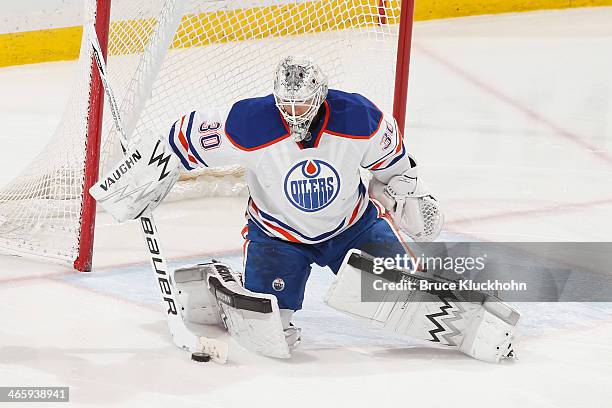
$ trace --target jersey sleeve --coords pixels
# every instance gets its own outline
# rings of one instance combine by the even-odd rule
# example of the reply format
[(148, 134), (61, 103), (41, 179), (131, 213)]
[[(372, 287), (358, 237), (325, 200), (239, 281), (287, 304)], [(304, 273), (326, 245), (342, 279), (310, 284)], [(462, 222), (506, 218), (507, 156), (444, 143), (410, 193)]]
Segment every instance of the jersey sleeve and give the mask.
[(381, 124), (377, 131), (370, 140), (361, 162), (362, 167), (372, 172), (373, 176), (383, 183), (387, 183), (389, 179), (395, 175), (400, 174), (411, 167), (411, 157), (407, 154), (403, 140), (403, 136), (397, 126), (397, 123), (393, 117), (385, 114)]
[(168, 138), (169, 143), (173, 151), (179, 158), (184, 168), (188, 170), (204, 167), (214, 167), (238, 164), (240, 159), (239, 152), (227, 139), (224, 128), (224, 119), (219, 111), (193, 111), (183, 116), (172, 125)]

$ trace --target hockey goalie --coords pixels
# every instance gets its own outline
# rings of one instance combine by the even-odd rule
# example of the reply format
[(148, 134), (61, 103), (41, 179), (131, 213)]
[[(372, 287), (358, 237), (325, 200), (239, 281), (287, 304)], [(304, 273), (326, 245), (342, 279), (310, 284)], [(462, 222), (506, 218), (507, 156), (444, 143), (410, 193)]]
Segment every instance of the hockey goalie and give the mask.
[[(403, 299), (389, 297), (383, 302), (359, 302), (359, 288), (362, 274), (372, 273), (372, 258), (393, 258), (411, 251), (402, 236), (409, 236), (415, 243), (435, 240), (443, 227), (443, 210), (420, 178), (418, 162), (407, 150), (396, 121), (363, 96), (329, 88), (326, 76), (313, 60), (303, 57), (287, 57), (280, 62), (275, 72), (272, 95), (236, 101), (227, 114), (212, 111), (194, 111), (180, 118), (170, 127), (166, 145), (174, 154), (167, 171), (177, 176), (179, 165), (187, 170), (239, 164), (245, 168), (249, 195), (246, 211), (247, 224), (244, 229), (244, 272), (236, 271), (217, 261), (177, 269), (173, 274), (185, 320), (201, 324), (223, 324), (235, 340), (248, 349), (269, 356), (287, 358), (300, 341), (301, 331), (291, 323), (293, 314), (301, 309), (306, 285), (313, 263), (329, 267), (337, 277), (325, 297), (328, 306), (404, 335), (445, 345), (478, 359), (491, 362), (514, 356), (512, 341), (519, 314), (509, 306), (488, 294), (463, 300), (461, 296), (415, 291)], [(121, 220), (132, 218), (153, 209), (171, 187), (172, 182), (160, 183), (153, 193), (129, 203), (106, 204), (105, 208)], [(402, 271), (390, 270), (380, 276), (390, 281), (403, 279)], [(433, 320), (431, 316), (452, 307), (454, 318)], [(412, 275), (418, 279), (437, 279), (424, 273)]]

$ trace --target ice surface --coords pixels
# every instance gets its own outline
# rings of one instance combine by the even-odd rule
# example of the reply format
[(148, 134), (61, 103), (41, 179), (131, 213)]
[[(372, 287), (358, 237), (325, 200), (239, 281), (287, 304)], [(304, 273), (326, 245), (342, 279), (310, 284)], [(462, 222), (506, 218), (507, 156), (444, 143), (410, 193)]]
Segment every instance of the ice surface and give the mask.
[[(104, 214), (99, 214), (93, 273), (80, 275), (59, 266), (0, 256), (0, 385), (70, 385), (73, 406), (273, 407), (449, 406), (542, 407), (609, 406), (612, 398), (612, 307), (607, 304), (519, 304), (522, 313), (517, 344), (520, 360), (496, 366), (479, 362), (452, 351), (418, 347), (417, 343), (365, 327), (326, 307), (320, 299), (332, 277), (328, 269), (314, 268), (303, 309), (295, 319), (304, 329), (304, 342), (291, 361), (278, 361), (248, 354), (232, 342), (228, 366), (194, 364), (171, 344), (137, 224), (116, 225)], [(610, 241), (612, 237), (612, 25), (612, 7), (476, 17), (416, 24), (408, 108), (407, 144), (422, 164), (425, 178), (444, 204), (448, 216), (443, 239), (570, 241)], [(0, 185), (11, 179), (42, 147), (58, 122), (75, 63), (63, 62), (0, 69), (0, 117), (4, 126), (0, 136)], [(156, 212), (163, 244), (174, 265), (218, 257), (239, 268), (244, 199), (217, 198), (168, 203)]]

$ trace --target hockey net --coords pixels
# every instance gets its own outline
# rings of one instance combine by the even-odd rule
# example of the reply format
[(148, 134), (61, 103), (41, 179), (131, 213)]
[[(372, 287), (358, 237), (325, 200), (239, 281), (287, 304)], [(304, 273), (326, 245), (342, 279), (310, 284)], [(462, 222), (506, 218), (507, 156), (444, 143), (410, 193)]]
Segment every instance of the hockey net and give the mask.
[[(108, 73), (128, 135), (139, 137), (165, 134), (172, 123), (182, 115), (199, 108), (214, 107), (227, 110), (237, 99), (270, 94), (274, 67), (283, 56), (299, 54), (312, 56), (329, 76), (331, 87), (364, 94), (386, 111), (392, 112), (401, 0), (240, 0), (230, 1), (208, 0), (113, 0), (108, 31)], [(85, 175), (89, 169), (99, 165), (100, 173), (119, 158), (120, 150), (108, 108), (104, 114), (99, 163), (92, 163), (86, 156), (91, 108), (90, 95), (94, 67), (86, 30), (84, 32), (74, 87), (60, 124), (49, 144), (27, 169), (9, 184), (0, 189), (0, 251), (38, 257), (72, 264), (78, 256), (83, 240), (83, 231), (93, 227), (82, 220)], [(246, 188), (241, 167), (234, 166), (184, 173), (170, 195), (170, 200), (207, 196), (246, 195)], [(99, 2), (111, 0), (85, 0), (84, 22), (95, 21)]]

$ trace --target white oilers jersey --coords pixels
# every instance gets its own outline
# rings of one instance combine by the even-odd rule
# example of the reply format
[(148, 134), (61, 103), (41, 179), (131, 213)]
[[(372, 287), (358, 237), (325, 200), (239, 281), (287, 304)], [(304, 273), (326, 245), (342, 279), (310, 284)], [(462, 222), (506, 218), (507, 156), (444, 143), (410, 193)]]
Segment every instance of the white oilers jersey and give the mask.
[(307, 142), (295, 142), (286, 123), (275, 105), (273, 95), (237, 101), (225, 119), (218, 114), (195, 111), (183, 117), (172, 126), (168, 141), (186, 169), (222, 166), (238, 164), (244, 167), (250, 195), (247, 210), (247, 217), (270, 236), (293, 242), (316, 243), (327, 240), (348, 228), (360, 218), (368, 204), (368, 195), (359, 171), (360, 167), (370, 170), (380, 180), (386, 183), (393, 175), (400, 174), (410, 167), (410, 160), (405, 150), (401, 135), (393, 118), (385, 115), (373, 104), (363, 96), (330, 89), (324, 105), (324, 115), (312, 131), (312, 139)]

